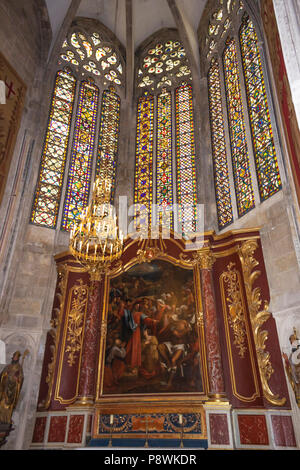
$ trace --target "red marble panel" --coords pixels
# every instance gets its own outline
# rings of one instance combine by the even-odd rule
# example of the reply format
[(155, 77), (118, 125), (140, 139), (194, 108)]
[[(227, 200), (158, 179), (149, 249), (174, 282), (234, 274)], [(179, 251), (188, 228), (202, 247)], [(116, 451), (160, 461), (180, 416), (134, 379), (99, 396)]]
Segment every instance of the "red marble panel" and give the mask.
[(48, 442), (64, 442), (65, 438), (67, 421), (67, 416), (52, 416), (50, 420), (50, 425), (49, 429)]
[(79, 390), (79, 396), (84, 397), (89, 397), (93, 396), (95, 383), (94, 384), (95, 379), (96, 359), (97, 348), (99, 341), (99, 311), (102, 283), (99, 281), (93, 281), (89, 291), (88, 302), (88, 307), (86, 315), (86, 321), (84, 335), (84, 340), (82, 348), (82, 356), (80, 369)]
[(32, 442), (35, 443), (42, 443), (44, 440), (45, 430), (47, 418), (46, 416), (44, 417), (37, 417), (35, 422), (35, 426), (33, 436)]
[(240, 435), (240, 440), (241, 444), (250, 445), (268, 445), (269, 443), (268, 432), (267, 428), (266, 419), (264, 415), (238, 415), (238, 420)]
[(292, 419), (291, 416), (273, 415), (271, 418), (273, 431), (274, 435), (275, 443), (276, 446), (287, 447), (295, 447), (297, 446), (294, 432)]
[(225, 413), (209, 413), (209, 417), (210, 437), (212, 445), (229, 445), (230, 441), (227, 416)]
[(201, 275), (202, 283), (203, 301), (205, 312), (205, 325), (207, 354), (210, 383), (210, 393), (220, 393), (224, 392), (224, 384), (223, 380), (221, 356), (220, 350), (218, 329), (216, 317), (216, 308), (213, 290), (213, 283), (210, 270), (206, 269), (201, 269)]
[(81, 443), (82, 441), (83, 433), (84, 419), (84, 415), (73, 415), (71, 416), (70, 417), (69, 424), (68, 437), (67, 442), (70, 443)]

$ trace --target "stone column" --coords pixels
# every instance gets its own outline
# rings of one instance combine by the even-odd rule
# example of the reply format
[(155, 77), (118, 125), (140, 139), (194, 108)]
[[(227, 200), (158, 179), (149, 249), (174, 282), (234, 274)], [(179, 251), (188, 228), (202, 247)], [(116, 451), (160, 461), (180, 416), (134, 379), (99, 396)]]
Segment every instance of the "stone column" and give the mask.
[(217, 319), (216, 307), (214, 293), (214, 289), (212, 273), (212, 268), (215, 258), (211, 251), (208, 249), (204, 249), (199, 252), (198, 263), (199, 261), (202, 299), (204, 314), (204, 321), (207, 359), (209, 384), (209, 397), (212, 399), (225, 399), (225, 390), (221, 356), (221, 352)]
[(77, 403), (84, 404), (90, 404), (94, 402), (96, 369), (97, 359), (98, 343), (100, 328), (100, 314), (99, 310), (102, 284), (100, 278), (91, 276), (91, 282), (90, 286), (86, 321), (82, 348), (82, 352), (80, 368), (79, 385)]

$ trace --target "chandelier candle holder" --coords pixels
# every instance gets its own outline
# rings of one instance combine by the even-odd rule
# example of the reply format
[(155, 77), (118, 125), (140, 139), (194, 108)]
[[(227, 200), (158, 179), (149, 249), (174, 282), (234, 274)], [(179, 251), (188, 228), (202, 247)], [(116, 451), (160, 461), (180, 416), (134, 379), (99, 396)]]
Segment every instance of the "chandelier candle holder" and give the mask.
[(73, 226), (70, 235), (70, 242), (69, 247), (72, 254), (75, 258), (89, 273), (91, 281), (89, 289), (84, 335), (82, 346), (78, 391), (76, 403), (80, 405), (90, 405), (94, 402), (95, 384), (95, 374), (99, 328), (100, 326), (99, 307), (101, 295), (101, 276), (108, 271), (111, 264), (121, 256), (123, 249), (123, 236), (119, 230), (113, 207), (110, 203), (111, 197), (111, 183), (108, 177), (97, 178), (94, 184), (91, 202), (83, 211), (79, 222)]
[(70, 251), (79, 263), (83, 265), (89, 271), (91, 275), (100, 275), (103, 269), (121, 256), (123, 248), (123, 235), (119, 229), (117, 223), (117, 218), (114, 212), (114, 207), (110, 204), (111, 192), (111, 182), (106, 178), (97, 178), (94, 184), (93, 189), (92, 201), (84, 210), (81, 215), (81, 220), (73, 226), (70, 235)]

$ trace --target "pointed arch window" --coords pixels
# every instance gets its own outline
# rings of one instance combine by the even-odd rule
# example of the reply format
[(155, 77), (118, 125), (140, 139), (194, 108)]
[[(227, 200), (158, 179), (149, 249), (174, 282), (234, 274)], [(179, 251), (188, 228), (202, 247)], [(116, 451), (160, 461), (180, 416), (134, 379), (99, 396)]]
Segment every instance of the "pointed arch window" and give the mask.
[(113, 199), (114, 193), (120, 122), (120, 93), (124, 84), (123, 70), (125, 65), (119, 51), (102, 32), (88, 31), (83, 28), (72, 29), (63, 43), (58, 63), (60, 69), (57, 73), (52, 98), (46, 135), (30, 220), (34, 224), (54, 229), (59, 225), (61, 229), (69, 231), (79, 217), (82, 210), (88, 203), (92, 178), (103, 175), (110, 180), (112, 188), (111, 193)]
[[(176, 38), (165, 41), (155, 42), (142, 54), (137, 73), (137, 92), (142, 93), (138, 99), (136, 145), (135, 188), (135, 203), (145, 205), (143, 219), (140, 219), (140, 226), (146, 221), (146, 226), (155, 226), (159, 224), (183, 232), (194, 232), (196, 228), (196, 206), (197, 202), (196, 191), (195, 158), (193, 118), (192, 78), (185, 50), (180, 42)], [(142, 102), (147, 108), (147, 123), (141, 124), (142, 109)], [(181, 207), (174, 220), (174, 203)], [(143, 128), (147, 134), (147, 146), (142, 146), (146, 136), (142, 131)], [(156, 214), (151, 213), (152, 204), (156, 204)], [(147, 157), (140, 152), (143, 148), (147, 153)]]
[[(281, 188), (281, 180), (273, 136), (272, 126), (257, 34), (253, 23), (245, 9), (243, 2), (237, 0), (228, 2), (219, 1), (216, 9), (212, 11), (205, 40), (204, 51), (207, 68), (211, 129), (212, 151), (218, 220), (219, 228), (222, 229), (232, 223), (236, 218), (244, 215), (260, 203), (277, 193)], [(229, 139), (225, 136), (227, 128)]]
[(281, 189), (281, 183), (271, 124), (262, 68), (257, 36), (253, 23), (248, 16), (244, 16), (239, 34), (244, 74), (252, 136), (260, 197), (262, 201), (267, 199)]
[(56, 226), (61, 194), (64, 171), (66, 160), (66, 156), (70, 134), (70, 127), (73, 109), (76, 81), (75, 77), (69, 72), (60, 70), (57, 73), (53, 92), (49, 118), (37, 185), (33, 205), (31, 217), (31, 222), (37, 225), (53, 228)]

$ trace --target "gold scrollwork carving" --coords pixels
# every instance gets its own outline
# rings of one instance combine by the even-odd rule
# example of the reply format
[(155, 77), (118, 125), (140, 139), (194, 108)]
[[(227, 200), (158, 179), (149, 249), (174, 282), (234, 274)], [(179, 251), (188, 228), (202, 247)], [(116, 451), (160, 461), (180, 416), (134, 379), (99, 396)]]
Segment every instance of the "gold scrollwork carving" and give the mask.
[(73, 292), (72, 307), (68, 315), (67, 338), (67, 342), (68, 344), (64, 352), (68, 352), (68, 365), (71, 367), (75, 362), (77, 354), (81, 349), (81, 347), (83, 332), (84, 319), (88, 298), (88, 286), (84, 284), (82, 279), (79, 279), (79, 284), (73, 288)]
[(258, 245), (256, 240), (248, 240), (243, 242), (239, 249), (239, 256), (243, 271), (246, 292), (255, 345), (264, 395), (267, 400), (272, 404), (278, 406), (282, 406), (286, 403), (286, 398), (280, 398), (278, 394), (274, 394), (271, 390), (268, 383), (272, 374), (274, 373), (270, 358), (270, 353), (266, 349), (265, 343), (268, 337), (268, 332), (261, 329), (263, 324), (272, 316), (268, 310), (269, 306), (265, 300), (263, 309), (261, 310), (262, 303), (261, 294), (261, 289), (258, 287), (253, 288), (254, 281), (260, 276), (261, 272), (253, 269), (260, 263), (252, 256), (256, 250)]
[(103, 339), (106, 338), (107, 332), (107, 321), (103, 320), (101, 323), (101, 328), (100, 330), (101, 336)]
[(202, 311), (196, 311), (196, 318), (197, 326), (200, 328), (204, 326), (203, 313)]
[(221, 277), (226, 287), (227, 293), (226, 298), (229, 314), (228, 318), (229, 324), (233, 331), (234, 337), (234, 343), (238, 349), (240, 357), (244, 358), (247, 348), (245, 344), (247, 333), (246, 334), (245, 313), (242, 298), (241, 287), (239, 277), (239, 273), (235, 267), (235, 263), (230, 262), (227, 267), (227, 271), (223, 272)]
[(105, 261), (100, 265), (99, 265), (95, 271), (90, 271), (90, 277), (92, 281), (99, 281), (103, 278), (102, 277), (114, 274), (122, 269), (122, 261), (119, 260), (117, 263), (114, 263), (109, 259)]
[(197, 265), (202, 269), (212, 269), (213, 265), (216, 260), (215, 256), (210, 249), (211, 248), (205, 248), (201, 249), (196, 251), (197, 252), (192, 253), (192, 258), (189, 256), (183, 253), (180, 254), (180, 259), (184, 262), (189, 264), (193, 266)]
[(45, 381), (48, 385), (48, 390), (46, 398), (38, 404), (39, 409), (45, 409), (49, 408), (54, 378), (54, 371), (55, 367), (58, 348), (58, 342), (61, 325), (62, 313), (64, 305), (66, 291), (67, 279), (67, 264), (63, 264), (57, 266), (58, 276), (58, 282), (56, 296), (59, 301), (59, 306), (54, 309), (52, 318), (50, 322), (51, 330), (50, 328), (49, 333), (52, 337), (53, 343), (50, 347), (51, 355), (51, 359), (48, 365), (47, 375)]
[(137, 263), (143, 263), (147, 262), (149, 263), (163, 254), (161, 250), (157, 247), (148, 247), (145, 249), (139, 249), (137, 252)]
[(216, 260), (215, 256), (210, 249), (204, 249), (197, 251), (197, 253), (193, 255), (199, 264), (200, 268), (201, 269), (212, 269), (213, 265)]

